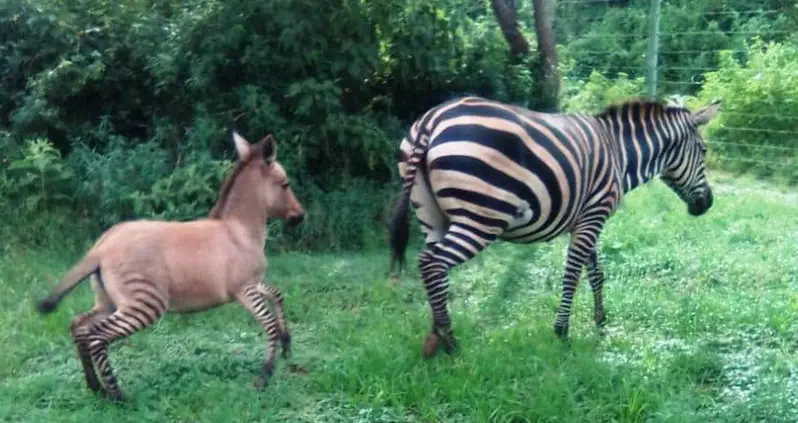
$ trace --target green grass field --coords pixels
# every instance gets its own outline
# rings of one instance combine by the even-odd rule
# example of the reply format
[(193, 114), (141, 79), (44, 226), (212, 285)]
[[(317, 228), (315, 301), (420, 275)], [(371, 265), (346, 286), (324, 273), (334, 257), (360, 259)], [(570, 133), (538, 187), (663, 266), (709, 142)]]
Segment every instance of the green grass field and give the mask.
[[(28, 252), (7, 244), (0, 265), (0, 421), (33, 423), (80, 422), (433, 422), (796, 422), (798, 413), (798, 194), (747, 181), (715, 178), (716, 204), (707, 215), (693, 219), (679, 200), (658, 181), (631, 194), (607, 226), (601, 241), (606, 278), (605, 301), (610, 322), (603, 338), (592, 327), (592, 295), (583, 277), (572, 314), (569, 347), (556, 340), (551, 329), (559, 296), (566, 239), (528, 247), (499, 243), (452, 273), (452, 314), (461, 349), (456, 355), (422, 360), (420, 345), (429, 328), (427, 301), (412, 260), (410, 272), (396, 285), (386, 278), (388, 250), (322, 255), (285, 254), (270, 257), (269, 278), (286, 293), (286, 314), (294, 337), (294, 356), (279, 361), (274, 379), (262, 393), (251, 385), (263, 357), (265, 338), (256, 322), (237, 304), (190, 316), (169, 315), (152, 327), (110, 347), (110, 361), (130, 402), (118, 407), (88, 393), (68, 330), (70, 316), (91, 307), (88, 283), (76, 290), (55, 313), (41, 318), (31, 306), (53, 284), (48, 275), (60, 276), (81, 252), (58, 247)], [(408, 257), (418, 252), (418, 242)]]

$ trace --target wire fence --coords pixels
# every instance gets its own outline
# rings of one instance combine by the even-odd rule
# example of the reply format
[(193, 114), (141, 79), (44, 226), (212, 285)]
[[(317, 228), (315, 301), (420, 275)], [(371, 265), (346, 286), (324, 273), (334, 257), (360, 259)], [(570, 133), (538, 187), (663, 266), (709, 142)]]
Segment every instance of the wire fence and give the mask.
[[(791, 185), (798, 184), (798, 45), (795, 31), (788, 25), (798, 23), (798, 7), (780, 2), (762, 2), (771, 5), (770, 9), (752, 7), (753, 3), (741, 10), (731, 10), (729, 5), (718, 6), (697, 0), (691, 3), (683, 0), (650, 0), (643, 2), (616, 0), (567, 0), (555, 2), (554, 27), (565, 58), (574, 62), (565, 72), (566, 80), (588, 79), (591, 72), (598, 72), (612, 82), (628, 77), (636, 91), (606, 89), (618, 95), (645, 95), (663, 97), (690, 98), (691, 108), (706, 103), (710, 97), (721, 98), (723, 106), (717, 122), (704, 130), (704, 137), (709, 147), (708, 163), (712, 168), (755, 175)], [(788, 48), (782, 55), (778, 48)]]

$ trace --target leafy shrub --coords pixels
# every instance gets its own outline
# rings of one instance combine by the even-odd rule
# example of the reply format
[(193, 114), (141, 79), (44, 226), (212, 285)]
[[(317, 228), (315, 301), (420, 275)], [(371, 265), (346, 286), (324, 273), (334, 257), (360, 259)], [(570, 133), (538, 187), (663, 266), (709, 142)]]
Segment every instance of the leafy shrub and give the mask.
[(66, 166), (57, 150), (45, 139), (33, 139), (26, 142), (20, 157), (11, 159), (3, 175), (3, 192), (8, 200), (18, 203), (16, 207), (21, 207), (24, 212), (30, 213), (43, 211), (61, 205), (67, 204), (70, 199), (68, 187), (73, 175), (72, 170)]
[(82, 210), (90, 217), (94, 218), (103, 226), (109, 226), (122, 220), (138, 217), (147, 217), (136, 214), (136, 205), (143, 193), (149, 193), (156, 182), (168, 176), (170, 170), (167, 161), (167, 152), (152, 142), (130, 145), (120, 137), (111, 137), (107, 149), (103, 152), (89, 148), (84, 144), (76, 144), (67, 160), (75, 171), (77, 182), (75, 194)]
[(763, 176), (774, 176), (798, 182), (798, 159), (795, 154), (798, 137), (796, 130), (798, 110), (798, 75), (793, 70), (798, 68), (798, 45), (756, 41), (752, 46), (746, 62), (735, 59), (730, 51), (721, 52), (721, 66), (717, 71), (706, 73), (706, 80), (698, 99), (698, 103), (705, 104), (716, 97), (722, 99), (723, 107), (717, 118), (706, 129), (706, 136), (710, 144), (711, 164), (734, 171), (750, 171)]
[(587, 80), (566, 81), (563, 88), (563, 108), (567, 111), (575, 112), (594, 113), (599, 112), (612, 103), (634, 97), (642, 96), (645, 91), (645, 81), (643, 77), (631, 79), (621, 71), (615, 79), (609, 79), (601, 73), (593, 71)]
[(155, 182), (149, 191), (145, 192), (138, 191), (133, 194), (133, 202), (136, 215), (168, 220), (188, 220), (206, 217), (210, 209), (218, 198), (218, 190), (224, 178), (231, 169), (232, 162), (225, 160), (214, 160), (203, 156), (200, 158), (194, 159), (192, 163), (180, 166), (167, 176)]

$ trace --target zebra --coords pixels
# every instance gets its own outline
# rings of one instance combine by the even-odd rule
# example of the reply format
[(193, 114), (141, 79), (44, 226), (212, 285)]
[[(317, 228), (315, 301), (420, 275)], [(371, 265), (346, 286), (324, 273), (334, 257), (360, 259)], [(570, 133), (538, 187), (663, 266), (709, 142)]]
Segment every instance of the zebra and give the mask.
[(624, 194), (657, 176), (686, 204), (689, 215), (702, 216), (713, 204), (712, 190), (706, 178), (704, 160), (707, 149), (698, 129), (712, 120), (720, 109), (719, 99), (695, 112), (655, 100), (633, 99), (609, 106), (597, 114), (543, 113), (481, 97), (465, 95), (432, 107), (413, 123), (400, 143), (397, 157), (401, 188), (388, 229), (391, 252), (390, 271), (398, 264), (400, 274), (405, 264), (405, 251), (409, 238), (409, 202), (415, 209), (415, 215), (425, 237), (425, 245), (417, 260), (432, 315), (432, 327), (423, 344), (423, 356), (432, 357), (441, 347), (450, 355), (458, 346), (447, 309), (448, 270), (467, 261), (498, 239), (518, 244), (546, 242), (566, 233), (570, 234), (562, 281), (562, 292), (553, 332), (563, 341), (568, 335), (571, 304), (582, 270), (585, 266), (594, 299), (594, 322), (599, 329), (606, 324), (602, 295), (604, 277), (597, 251), (597, 241), (607, 219), (615, 212)]

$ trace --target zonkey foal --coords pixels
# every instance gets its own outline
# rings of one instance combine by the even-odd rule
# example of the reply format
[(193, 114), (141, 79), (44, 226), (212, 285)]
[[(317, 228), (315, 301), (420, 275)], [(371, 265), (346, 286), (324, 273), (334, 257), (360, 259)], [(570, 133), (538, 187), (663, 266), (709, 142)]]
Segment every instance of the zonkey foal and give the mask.
[[(266, 265), (264, 253), (267, 218), (272, 217), (284, 219), (290, 224), (300, 223), (305, 212), (290, 188), (285, 170), (276, 160), (276, 143), (271, 135), (252, 145), (232, 128), (227, 133), (237, 149), (238, 159), (232, 172), (222, 184), (219, 197), (208, 218), (185, 222), (138, 220), (119, 223), (106, 231), (80, 261), (70, 269), (49, 295), (36, 305), (41, 314), (52, 312), (62, 298), (89, 275), (95, 298), (94, 308), (72, 319), (71, 331), (83, 368), (88, 388), (96, 393), (102, 390), (112, 400), (125, 401), (108, 362), (107, 348), (110, 343), (148, 327), (168, 311), (182, 313), (206, 310), (235, 300), (245, 307), (265, 329), (268, 339), (264, 364), (254, 384), (261, 389), (273, 372), (277, 337), (281, 339), (284, 358), (290, 353), (290, 335), (283, 318), (282, 296), (276, 289), (262, 283)], [(272, 303), (276, 317), (269, 310), (265, 301)], [(95, 368), (102, 377), (102, 389)]]

